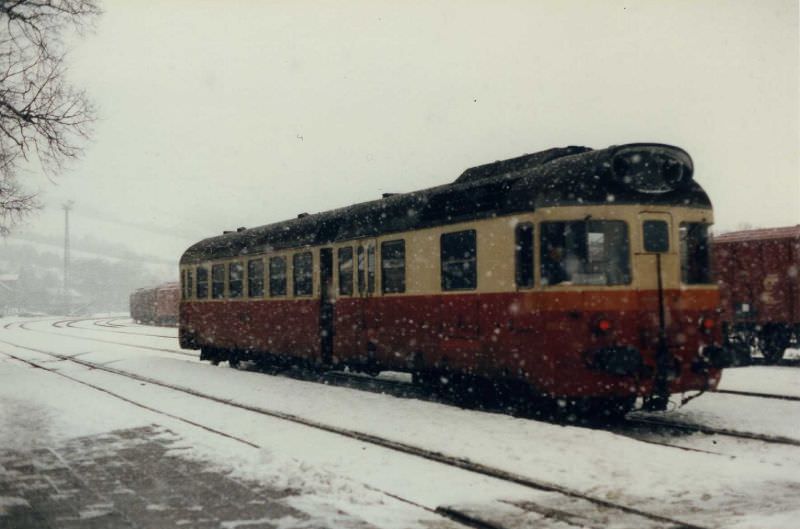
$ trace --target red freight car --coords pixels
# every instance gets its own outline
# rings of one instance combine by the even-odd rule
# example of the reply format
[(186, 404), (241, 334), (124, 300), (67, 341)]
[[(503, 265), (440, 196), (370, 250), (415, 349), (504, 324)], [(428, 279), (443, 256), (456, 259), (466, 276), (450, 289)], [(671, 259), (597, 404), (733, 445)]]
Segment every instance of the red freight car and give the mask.
[(163, 284), (156, 287), (137, 289), (130, 297), (130, 310), (131, 318), (138, 323), (153, 324), (161, 326), (177, 326), (178, 306), (180, 299), (179, 283), (174, 282)]
[(800, 241), (800, 225), (790, 227), (748, 230), (726, 233), (713, 238), (713, 251), (717, 278), (719, 283), (722, 311), (722, 320), (730, 340), (758, 350), (763, 354), (766, 362), (773, 363), (781, 359), (786, 348), (800, 339)]

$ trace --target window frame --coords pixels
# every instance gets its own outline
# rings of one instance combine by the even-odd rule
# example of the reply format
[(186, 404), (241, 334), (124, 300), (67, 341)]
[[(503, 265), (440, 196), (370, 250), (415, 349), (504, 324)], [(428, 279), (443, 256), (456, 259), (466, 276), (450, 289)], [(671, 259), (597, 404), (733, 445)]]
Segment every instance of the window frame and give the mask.
[[(712, 224), (704, 221), (684, 221), (679, 224), (679, 245), (680, 279), (682, 285), (691, 286), (707, 286), (715, 284), (712, 266), (712, 260), (711, 230)], [(705, 259), (705, 266), (701, 271), (705, 276), (699, 280), (690, 281), (686, 279), (690, 268), (687, 266), (688, 258), (687, 245), (686, 241), (689, 234), (689, 225), (696, 226), (701, 226), (704, 230), (704, 244), (702, 245)]]
[[(476, 229), (467, 229), (452, 232), (442, 233), (440, 237), (440, 284), (441, 290), (446, 292), (453, 291), (468, 291), (477, 290), (478, 286), (478, 260), (477, 233)], [(472, 244), (471, 258), (454, 259), (450, 258), (446, 266), (445, 256), (446, 246), (445, 240), (459, 236), (462, 237), (466, 236)], [(458, 276), (446, 273), (447, 268), (459, 263), (470, 263), (474, 263), (468, 268), (471, 272), (468, 277), (466, 274), (461, 276), (471, 281), (467, 281), (467, 286), (451, 286), (449, 278), (457, 277)]]
[(186, 295), (187, 293), (186, 299), (192, 299), (194, 294), (193, 283), (193, 270), (194, 269), (190, 268), (185, 270), (186, 276)]
[(366, 292), (366, 254), (364, 246), (360, 245), (357, 248), (357, 290), (359, 295), (363, 296)]
[(366, 286), (368, 294), (373, 294), (376, 289), (376, 265), (377, 258), (375, 245), (371, 243), (367, 245), (366, 258)]
[[(337, 253), (338, 292), (339, 295), (346, 296), (353, 296), (355, 285), (353, 275), (355, 268), (354, 253), (352, 245), (338, 248)], [(343, 258), (343, 254), (350, 252), (348, 257)], [(349, 262), (349, 266), (342, 265)]]
[[(269, 275), (269, 297), (283, 297), (287, 296), (288, 290), (288, 264), (286, 256), (271, 256), (268, 261)], [(276, 271), (276, 266), (273, 264), (280, 264), (281, 269)]]
[[(196, 289), (196, 299), (208, 300), (210, 297), (210, 271), (208, 267), (209, 266), (201, 265), (196, 267), (197, 278)], [(201, 279), (201, 271), (204, 277), (205, 278)], [(201, 296), (201, 287), (203, 292)]]
[[(671, 247), (670, 240), (670, 231), (669, 224), (666, 220), (658, 219), (646, 219), (642, 221), (642, 243), (644, 252), (649, 253), (668, 253)], [(663, 242), (657, 239), (659, 238), (654, 239), (654, 237), (661, 237), (665, 235), (664, 241), (667, 247), (659, 246), (654, 247), (653, 242)], [(663, 226), (664, 233), (657, 233), (647, 227), (656, 225)]]
[[(535, 287), (536, 262), (535, 249), (535, 226), (533, 222), (521, 222), (516, 225), (514, 230), (515, 244), (515, 283), (517, 288), (526, 289)], [(521, 236), (525, 227), (528, 233), (526, 241), (530, 243), (529, 248), (526, 249), (521, 246)], [(523, 265), (527, 259), (529, 270), (523, 269)], [(522, 282), (523, 276), (523, 272), (526, 272), (526, 281)]]
[[(227, 286), (227, 297), (231, 299), (241, 299), (244, 295), (244, 267), (242, 261), (234, 261), (229, 263), (228, 262), (226, 282)], [(234, 267), (238, 267), (238, 279), (234, 279)]]
[[(265, 267), (263, 258), (247, 259), (247, 298), (263, 298), (265, 295)], [(260, 265), (260, 274), (253, 274), (253, 265)], [(254, 291), (253, 284), (255, 283), (260, 286), (260, 293)]]
[[(226, 272), (226, 267), (224, 263), (220, 263), (211, 265), (211, 299), (225, 299), (225, 294)], [(216, 272), (221, 270), (221, 277), (219, 280), (216, 276)], [(220, 291), (216, 288), (220, 286)]]
[[(543, 221), (539, 223), (540, 260), (539, 265), (541, 286), (550, 288), (560, 286), (599, 287), (616, 287), (629, 285), (633, 284), (633, 267), (631, 247), (630, 223), (624, 219), (591, 219), (558, 219)], [(607, 258), (602, 261), (592, 261), (589, 234), (594, 233), (601, 233), (606, 237), (607, 231), (592, 231), (589, 226), (599, 223), (618, 223), (624, 227), (624, 248), (620, 249), (619, 255), (624, 255), (625, 259), (624, 266), (619, 272), (624, 281), (608, 282), (608, 269), (604, 272), (606, 283), (593, 283), (588, 281), (576, 282), (567, 269), (568, 265), (567, 260), (573, 256), (568, 250), (566, 235), (566, 224), (583, 224), (586, 241), (582, 243), (585, 247), (586, 256), (579, 262), (583, 266), (599, 262), (608, 263)], [(555, 264), (550, 256), (550, 252), (553, 247), (550, 240), (545, 241), (543, 237), (553, 235), (548, 233), (550, 225), (558, 224), (565, 225), (561, 232), (564, 239), (562, 249), (562, 254), (560, 262), (561, 269), (566, 279), (553, 283), (548, 282), (552, 273), (546, 273), (544, 267)], [(580, 275), (592, 275), (586, 272), (579, 272)]]
[[(396, 240), (385, 241), (381, 243), (381, 290), (382, 294), (404, 293), (406, 290), (406, 284), (405, 239), (394, 239)], [(401, 257), (387, 258), (386, 254), (387, 250), (391, 250), (393, 246), (399, 246)], [(391, 266), (387, 266), (387, 263), (391, 263), (395, 261), (401, 261), (400, 266), (395, 267)], [(399, 284), (395, 285), (396, 278), (390, 277), (395, 274), (399, 274)]]
[[(292, 269), (293, 287), (292, 291), (294, 297), (312, 297), (314, 294), (314, 265), (313, 252), (308, 251), (294, 253), (292, 256)], [(307, 264), (301, 261), (307, 259)]]

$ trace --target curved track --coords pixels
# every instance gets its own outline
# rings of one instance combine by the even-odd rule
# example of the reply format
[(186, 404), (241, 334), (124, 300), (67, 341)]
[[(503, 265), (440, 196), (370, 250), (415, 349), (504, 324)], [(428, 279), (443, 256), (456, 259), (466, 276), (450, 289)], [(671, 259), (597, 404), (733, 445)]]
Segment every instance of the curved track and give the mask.
[[(189, 388), (174, 385), (148, 377), (125, 372), (114, 368), (49, 351), (20, 345), (1, 340), (4, 343), (20, 349), (28, 350), (60, 360), (72, 362), (88, 368), (98, 370), (180, 392), (228, 406), (291, 422), (403, 453), (489, 477), (516, 484), (539, 491), (548, 491), (584, 501), (606, 510), (617, 511), (620, 515), (637, 517), (644, 525), (665, 524), (672, 528), (703, 529), (700, 526), (650, 512), (602, 498), (593, 496), (559, 484), (513, 473), (505, 470), (425, 448), (354, 430), (334, 426), (276, 410), (237, 403)], [(499, 529), (501, 526), (484, 521), (474, 515), (449, 508), (439, 507), (436, 512), (453, 520), (471, 527)], [(9, 356), (39, 368), (65, 375), (45, 366), (5, 353)], [(237, 439), (248, 444), (247, 439)], [(95, 388), (110, 393), (102, 388)]]

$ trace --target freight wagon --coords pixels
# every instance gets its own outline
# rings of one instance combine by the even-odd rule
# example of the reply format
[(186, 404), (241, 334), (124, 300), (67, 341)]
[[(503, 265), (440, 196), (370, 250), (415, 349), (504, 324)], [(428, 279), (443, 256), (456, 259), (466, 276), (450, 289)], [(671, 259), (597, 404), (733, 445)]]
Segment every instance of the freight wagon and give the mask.
[(727, 339), (741, 348), (759, 351), (767, 363), (775, 363), (781, 359), (786, 348), (800, 341), (800, 226), (749, 230), (726, 233), (713, 238), (713, 252), (716, 276), (720, 286), (721, 318)]
[(130, 295), (130, 310), (131, 318), (138, 323), (151, 324), (162, 326), (177, 326), (178, 306), (180, 299), (180, 292), (178, 283), (173, 282), (163, 284), (156, 287), (138, 289)]

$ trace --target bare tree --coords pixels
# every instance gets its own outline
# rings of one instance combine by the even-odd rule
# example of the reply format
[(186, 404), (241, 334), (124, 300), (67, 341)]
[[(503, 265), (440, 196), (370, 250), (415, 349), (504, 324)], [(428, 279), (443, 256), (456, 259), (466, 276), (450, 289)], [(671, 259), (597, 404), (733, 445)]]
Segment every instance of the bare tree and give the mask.
[(94, 112), (84, 92), (74, 88), (66, 82), (63, 35), (67, 29), (82, 31), (100, 12), (96, 0), (0, 0), (0, 234), (5, 234), (20, 220), (38, 206), (35, 194), (27, 192), (19, 185), (16, 176), (21, 165), (35, 158), (46, 173), (55, 174), (61, 170), (65, 161), (77, 157), (82, 151), (82, 147), (89, 134)]

